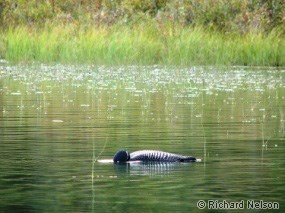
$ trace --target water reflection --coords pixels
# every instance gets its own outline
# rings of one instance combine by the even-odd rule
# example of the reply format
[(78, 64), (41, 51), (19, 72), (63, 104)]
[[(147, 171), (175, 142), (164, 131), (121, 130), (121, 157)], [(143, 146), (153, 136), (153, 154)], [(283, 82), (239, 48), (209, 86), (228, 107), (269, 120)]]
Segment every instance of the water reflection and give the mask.
[[(5, 212), (19, 209), (43, 212), (56, 212), (69, 211), (73, 212), (140, 211), (197, 211), (196, 202), (200, 199), (229, 199), (233, 201), (244, 199), (254, 199), (268, 201), (278, 201), (283, 209), (285, 205), (284, 194), (284, 169), (285, 101), (285, 69), (233, 67), (229, 68), (201, 67), (183, 68), (154, 66), (144, 67), (129, 66), (125, 67), (46, 65), (41, 64), (23, 65), (0, 64), (0, 210)], [(93, 163), (94, 158), (111, 158), (118, 149), (138, 150), (145, 149), (162, 150), (202, 158), (202, 163), (186, 164), (157, 163), (153, 164), (132, 164), (118, 165)]]
[(115, 170), (117, 175), (136, 175), (157, 176), (163, 176), (168, 175), (173, 172), (178, 171), (182, 169), (190, 169), (192, 163), (187, 163), (167, 162), (153, 162), (149, 161), (151, 162), (139, 162), (123, 163), (115, 164), (114, 167)]

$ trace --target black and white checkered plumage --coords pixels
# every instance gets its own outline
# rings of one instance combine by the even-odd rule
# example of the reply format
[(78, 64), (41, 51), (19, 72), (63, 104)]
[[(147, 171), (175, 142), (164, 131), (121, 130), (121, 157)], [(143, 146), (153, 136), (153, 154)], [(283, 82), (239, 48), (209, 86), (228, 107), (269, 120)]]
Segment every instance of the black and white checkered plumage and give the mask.
[(126, 150), (121, 150), (116, 153), (113, 159), (115, 163), (119, 162), (134, 161), (150, 161), (169, 162), (195, 162), (197, 158), (190, 156), (185, 156), (177, 154), (166, 152), (154, 150), (142, 150), (133, 152), (129, 154)]

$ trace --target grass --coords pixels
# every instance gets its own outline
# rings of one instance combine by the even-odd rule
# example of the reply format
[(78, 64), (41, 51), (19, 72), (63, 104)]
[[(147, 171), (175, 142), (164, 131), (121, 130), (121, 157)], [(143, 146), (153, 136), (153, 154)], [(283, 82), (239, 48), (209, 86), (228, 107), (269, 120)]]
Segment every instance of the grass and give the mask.
[(141, 64), (194, 65), (242, 65), (265, 66), (285, 66), (285, 42), (284, 37), (273, 31), (269, 34), (253, 33), (249, 33), (245, 35), (220, 33), (199, 28), (183, 28), (177, 27), (159, 26), (154, 23), (152, 24), (142, 24), (134, 27), (122, 26), (103, 27), (95, 28), (81, 29), (74, 25), (49, 27), (38, 29), (31, 29), (27, 27), (19, 27), (2, 32), (0, 36), (0, 56), (7, 60), (16, 62), (25, 61), (35, 61), (49, 63), (53, 62), (68, 63), (117, 64)]

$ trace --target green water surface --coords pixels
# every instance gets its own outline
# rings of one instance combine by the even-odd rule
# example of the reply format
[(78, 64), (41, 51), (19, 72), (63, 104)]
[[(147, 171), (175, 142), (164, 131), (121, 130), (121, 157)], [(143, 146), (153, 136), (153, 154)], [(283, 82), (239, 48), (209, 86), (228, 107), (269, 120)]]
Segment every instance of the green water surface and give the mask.
[[(12, 65), (2, 61), (0, 70), (0, 212), (183, 212), (198, 211), (197, 202), (201, 200), (233, 201), (237, 202), (250, 200), (272, 202), (278, 202), (280, 211), (285, 210), (285, 185), (284, 181), (285, 167), (285, 69), (233, 67), (227, 68), (205, 67), (193, 67), (185, 68), (152, 66), (148, 67), (138, 66), (117, 67), (31, 64), (33, 65)], [(199, 163), (189, 164), (131, 164), (117, 165), (95, 162), (96, 159), (111, 159), (115, 152), (122, 148), (132, 151), (144, 149), (153, 149), (194, 156), (203, 160)], [(208, 211), (207, 205), (203, 211)]]

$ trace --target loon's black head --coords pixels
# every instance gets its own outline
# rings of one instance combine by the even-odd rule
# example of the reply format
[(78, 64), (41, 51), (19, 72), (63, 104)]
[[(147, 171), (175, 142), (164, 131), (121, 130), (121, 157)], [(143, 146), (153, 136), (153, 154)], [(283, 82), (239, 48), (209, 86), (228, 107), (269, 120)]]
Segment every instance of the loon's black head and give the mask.
[(114, 163), (121, 162), (125, 162), (129, 160), (130, 158), (130, 157), (129, 153), (125, 150), (121, 150), (119, 151), (115, 154), (113, 159)]

